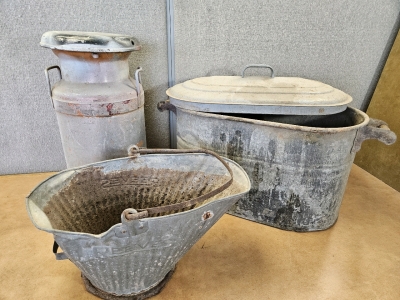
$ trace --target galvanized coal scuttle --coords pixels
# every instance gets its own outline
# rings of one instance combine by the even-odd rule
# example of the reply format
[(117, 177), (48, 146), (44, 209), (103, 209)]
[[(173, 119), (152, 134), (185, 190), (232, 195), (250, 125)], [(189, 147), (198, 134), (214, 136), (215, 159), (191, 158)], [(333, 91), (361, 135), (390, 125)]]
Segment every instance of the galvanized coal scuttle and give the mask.
[[(178, 261), (218, 220), (238, 199), (248, 193), (250, 186), (250, 181), (244, 170), (236, 163), (228, 159), (224, 159), (209, 151), (140, 149), (136, 147), (130, 152), (131, 156), (96, 163), (63, 171), (49, 178), (36, 187), (26, 199), (26, 205), (30, 219), (37, 228), (53, 234), (56, 242), (53, 251), (58, 259), (69, 259), (80, 269), (86, 289), (93, 294), (104, 299), (145, 299), (158, 293), (170, 278)], [(62, 249), (64, 253), (57, 253), (58, 244)]]
[[(364, 139), (377, 139), (386, 144), (393, 144), (397, 137), (382, 121), (371, 119), (360, 110), (347, 106), (353, 100), (350, 96), (326, 84), (301, 78), (275, 77), (272, 68), (266, 65), (249, 65), (243, 71), (242, 76), (217, 76), (196, 78), (174, 86), (167, 91), (170, 101), (159, 103), (159, 110), (170, 109), (176, 113), (177, 123), (177, 140), (178, 148), (203, 148), (213, 150), (239, 163), (250, 176), (252, 187), (249, 195), (241, 199), (229, 212), (233, 215), (282, 229), (297, 231), (312, 231), (328, 229), (337, 220), (342, 199), (354, 157)], [(271, 76), (245, 76), (245, 70), (249, 67), (263, 67), (269, 69)]]
[[(133, 144), (146, 147), (144, 112), (144, 94), (140, 79), (140, 67), (135, 73), (135, 79), (130, 78), (128, 59), (132, 51), (140, 50), (140, 46), (137, 40), (130, 36), (114, 34), (89, 32), (65, 32), (51, 31), (43, 34), (40, 45), (52, 49), (59, 59), (60, 66), (53, 66), (45, 69), (53, 105), (56, 112), (65, 156), (68, 167), (74, 167), (98, 161), (125, 156), (128, 147)], [(52, 69), (57, 69), (61, 79), (51, 87), (48, 72)]]

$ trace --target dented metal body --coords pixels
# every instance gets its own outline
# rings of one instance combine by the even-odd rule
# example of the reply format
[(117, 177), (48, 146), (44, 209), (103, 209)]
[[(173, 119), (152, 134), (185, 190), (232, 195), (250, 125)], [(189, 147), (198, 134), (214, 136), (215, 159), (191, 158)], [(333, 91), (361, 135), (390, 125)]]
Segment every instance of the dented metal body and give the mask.
[[(373, 138), (378, 139), (387, 144), (393, 143), (397, 138), (381, 120), (370, 120), (365, 113), (347, 106), (352, 100), (351, 96), (329, 85), (317, 81), (294, 77), (275, 77), (271, 66), (263, 64), (247, 65), (242, 72), (242, 76), (216, 76), (195, 78), (176, 85), (166, 91), (171, 100), (159, 104), (159, 110), (168, 109), (176, 113), (177, 123), (177, 140), (178, 148), (203, 148), (215, 151), (238, 162), (250, 176), (252, 185), (249, 195), (238, 202), (230, 211), (234, 215), (282, 229), (298, 231), (311, 231), (327, 229), (336, 221), (353, 159), (363, 140)], [(244, 76), (247, 68), (269, 69), (271, 76)]]
[(82, 117), (56, 112), (65, 155), (68, 167), (80, 166), (88, 163), (126, 156), (126, 150), (130, 145), (135, 144), (142, 146), (146, 146), (144, 107), (140, 108), (129, 113), (116, 115), (109, 117)]
[(252, 186), (248, 195), (240, 199), (228, 213), (250, 220), (282, 229), (297, 231), (313, 231), (326, 229), (333, 225), (337, 219), (344, 192), (353, 160), (363, 140), (373, 138), (378, 139), (387, 144), (393, 143), (397, 136), (386, 127), (382, 121), (370, 119), (365, 113), (350, 107), (338, 114), (323, 116), (297, 116), (222, 114), (199, 112), (176, 107), (177, 123), (177, 138), (178, 148), (202, 148), (212, 150), (239, 163), (249, 175)]
[[(130, 77), (128, 58), (131, 52), (140, 49), (138, 42), (132, 37), (99, 33), (59, 32), (49, 32), (43, 35), (41, 45), (52, 49), (59, 59), (60, 65), (47, 68), (46, 75), (49, 82), (49, 88), (53, 106), (56, 112), (59, 127), (65, 156), (68, 167), (74, 167), (98, 161), (125, 156), (126, 150), (130, 145), (135, 144), (146, 147), (144, 112), (144, 93), (140, 80), (139, 69), (135, 74), (135, 79)], [(59, 71), (60, 80), (51, 87), (48, 73), (52, 68)]]
[(235, 162), (225, 159), (232, 171), (233, 183), (222, 192), (191, 209), (132, 221), (126, 219), (122, 213), (128, 207), (143, 209), (147, 207), (166, 205), (193, 198), (206, 193), (230, 178), (226, 168), (213, 156), (202, 154), (184, 154), (176, 155), (154, 154), (140, 156), (133, 158), (123, 158), (102, 162), (60, 172), (40, 184), (27, 198), (26, 204), (30, 218), (37, 228), (53, 234), (56, 242), (60, 245), (65, 254), (81, 271), (85, 278), (98, 289), (112, 295), (122, 296), (143, 294), (158, 286), (179, 260), (196, 242), (239, 198), (248, 193), (250, 186), (249, 178), (242, 168)]

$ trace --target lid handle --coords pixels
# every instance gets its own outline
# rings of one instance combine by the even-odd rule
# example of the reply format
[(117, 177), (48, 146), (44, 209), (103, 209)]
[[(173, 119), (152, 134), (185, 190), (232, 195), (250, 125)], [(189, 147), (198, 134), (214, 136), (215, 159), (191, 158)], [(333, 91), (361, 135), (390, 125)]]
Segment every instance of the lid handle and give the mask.
[(274, 71), (272, 67), (268, 65), (264, 64), (252, 64), (245, 66), (245, 67), (242, 72), (242, 78), (244, 78), (246, 69), (251, 68), (266, 68), (271, 70), (271, 78), (274, 78)]

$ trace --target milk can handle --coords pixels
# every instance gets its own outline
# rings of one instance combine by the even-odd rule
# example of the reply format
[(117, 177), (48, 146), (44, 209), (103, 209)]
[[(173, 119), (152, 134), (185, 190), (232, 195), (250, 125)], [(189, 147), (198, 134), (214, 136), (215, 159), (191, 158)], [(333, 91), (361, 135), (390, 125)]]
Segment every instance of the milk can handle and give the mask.
[(274, 71), (272, 67), (268, 65), (264, 64), (252, 64), (245, 66), (245, 67), (242, 72), (242, 78), (244, 78), (246, 69), (251, 68), (266, 68), (271, 70), (271, 78), (274, 78)]
[(144, 218), (151, 214), (156, 214), (179, 210), (195, 205), (208, 199), (214, 196), (228, 188), (233, 182), (233, 172), (226, 161), (217, 154), (211, 151), (204, 149), (145, 149), (140, 149), (136, 146), (131, 146), (128, 150), (129, 155), (134, 158), (139, 156), (142, 154), (174, 154), (197, 153), (202, 153), (207, 154), (213, 156), (219, 160), (228, 171), (230, 175), (230, 179), (224, 183), (224, 184), (208, 193), (190, 200), (179, 203), (164, 206), (148, 208), (144, 209), (139, 209), (135, 210), (131, 208), (126, 209), (122, 214), (121, 218), (123, 223), (126, 221), (130, 221), (139, 219)]
[(136, 86), (138, 97), (140, 93), (141, 76), (140, 73), (143, 69), (141, 68), (143, 67), (138, 67), (136, 71), (135, 72), (135, 76)]
[(357, 131), (357, 134), (352, 147), (351, 152), (354, 153), (360, 150), (362, 142), (368, 139), (376, 139), (387, 145), (391, 145), (396, 141), (397, 137), (395, 133), (391, 131), (385, 122), (381, 120), (370, 118), (369, 123), (365, 126), (361, 128)]
[(52, 103), (53, 108), (54, 108), (54, 104), (52, 96), (52, 89), (49, 75), (48, 71), (52, 69), (58, 69), (59, 74), (60, 78), (61, 79), (62, 79), (61, 70), (59, 66), (58, 65), (54, 65), (45, 69), (45, 75), (48, 83), (48, 87), (49, 93)]

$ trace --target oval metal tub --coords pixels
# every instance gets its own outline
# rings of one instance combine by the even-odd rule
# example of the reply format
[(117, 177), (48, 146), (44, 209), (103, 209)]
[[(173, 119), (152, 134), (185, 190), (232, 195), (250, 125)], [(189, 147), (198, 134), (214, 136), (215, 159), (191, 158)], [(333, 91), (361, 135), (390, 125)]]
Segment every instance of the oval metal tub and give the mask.
[(349, 107), (343, 112), (325, 116), (302, 116), (254, 114), (219, 114), (193, 111), (176, 107), (177, 125), (177, 144), (180, 149), (199, 148), (212, 150), (239, 163), (250, 176), (252, 187), (247, 197), (242, 197), (228, 213), (253, 221), (286, 230), (301, 231), (310, 231), (323, 230), (332, 226), (338, 218), (339, 210), (354, 157), (364, 139), (377, 139), (386, 144), (393, 144), (396, 139), (395, 133), (389, 130), (385, 122), (369, 118), (366, 114), (357, 109)]

